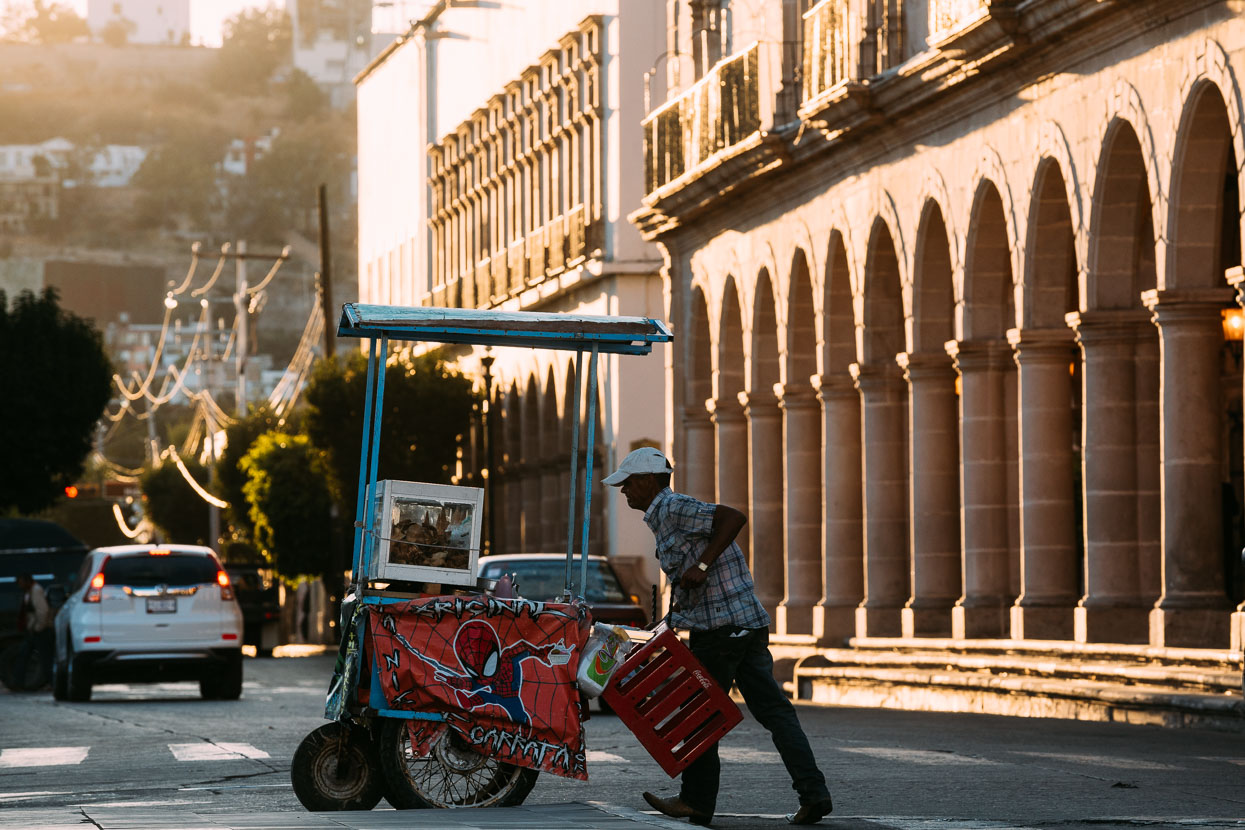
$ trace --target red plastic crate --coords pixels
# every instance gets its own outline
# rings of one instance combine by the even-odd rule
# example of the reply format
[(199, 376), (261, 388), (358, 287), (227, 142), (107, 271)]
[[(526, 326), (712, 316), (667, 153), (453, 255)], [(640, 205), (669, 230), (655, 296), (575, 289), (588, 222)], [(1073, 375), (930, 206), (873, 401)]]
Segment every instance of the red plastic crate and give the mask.
[(614, 679), (601, 696), (667, 774), (674, 777), (742, 721), (742, 712), (673, 631), (663, 628), (649, 641), (631, 652), (614, 674)]

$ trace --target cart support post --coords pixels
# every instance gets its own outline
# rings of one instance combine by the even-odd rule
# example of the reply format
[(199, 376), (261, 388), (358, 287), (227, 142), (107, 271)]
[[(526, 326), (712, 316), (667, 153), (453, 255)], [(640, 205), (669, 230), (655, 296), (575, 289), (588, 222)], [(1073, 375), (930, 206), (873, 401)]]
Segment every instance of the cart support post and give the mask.
[(591, 349), (587, 393), (587, 428), (585, 468), (585, 492), (581, 541), (581, 573), (580, 588), (582, 597), (587, 595), (588, 556), (591, 513), (591, 500), (593, 481), (593, 461), (595, 441), (595, 424), (598, 380), (598, 345), (594, 342)]
[(578, 473), (579, 462), (578, 457), (579, 442), (582, 426), (580, 392), (584, 352), (581, 350), (576, 353), (574, 368), (575, 381), (571, 392), (572, 396), (568, 416), (574, 418), (571, 448), (571, 474), (569, 488), (570, 497), (568, 511), (567, 540), (564, 586), (564, 594), (569, 601), (571, 595), (572, 571), (575, 531), (575, 510), (577, 501)]
[[(371, 420), (368, 426), (370, 443), (370, 461), (368, 477), (367, 496), (370, 498), (372, 488), (377, 480), (379, 445), (383, 416), (383, 406), (388, 345), (388, 336), (381, 335), (379, 346), (379, 356), (374, 355), (374, 361), (377, 365), (375, 404), (371, 413)], [(375, 545), (371, 536), (366, 536), (364, 546), (363, 581), (366, 581), (371, 562), (371, 555)], [(366, 502), (364, 508), (365, 516), (368, 509)]]
[(356, 509), (352, 561), (352, 578), (357, 584), (361, 565), (363, 522), (366, 510), (367, 458), (369, 443), (369, 426), (372, 414), (377, 359), (378, 339), (372, 338), (366, 385), (365, 406), (363, 417)]

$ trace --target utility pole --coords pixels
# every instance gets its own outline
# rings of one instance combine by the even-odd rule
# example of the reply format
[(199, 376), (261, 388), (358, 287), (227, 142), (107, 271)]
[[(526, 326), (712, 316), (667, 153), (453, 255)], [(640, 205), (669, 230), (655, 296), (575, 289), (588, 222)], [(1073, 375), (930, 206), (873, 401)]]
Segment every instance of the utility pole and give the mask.
[(331, 359), (335, 353), (335, 320), (332, 305), (331, 256), (330, 245), (326, 185), (321, 183), (318, 190), (319, 244), (320, 272), (320, 295), (324, 320), (324, 341), (325, 357)]
[(244, 239), (237, 242), (235, 262), (236, 270), (236, 290), (234, 301), (237, 324), (236, 333), (236, 412), (241, 419), (247, 416), (247, 398), (246, 367), (248, 347), (249, 313), (249, 304), (246, 257), (246, 243)]

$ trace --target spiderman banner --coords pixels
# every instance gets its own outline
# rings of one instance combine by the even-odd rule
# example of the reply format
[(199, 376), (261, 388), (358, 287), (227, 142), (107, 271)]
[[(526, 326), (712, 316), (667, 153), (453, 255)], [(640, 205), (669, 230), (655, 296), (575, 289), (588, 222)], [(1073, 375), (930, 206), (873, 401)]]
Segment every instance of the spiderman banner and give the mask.
[[(444, 713), (448, 725), (472, 748), (499, 761), (549, 772), (560, 776), (588, 780), (576, 677), (579, 659), (589, 632), (590, 619), (584, 606), (482, 596), (439, 596), (369, 609), (369, 628), (383, 695), (391, 709)], [(425, 755), (445, 731), (425, 722), (411, 733), (414, 752)]]

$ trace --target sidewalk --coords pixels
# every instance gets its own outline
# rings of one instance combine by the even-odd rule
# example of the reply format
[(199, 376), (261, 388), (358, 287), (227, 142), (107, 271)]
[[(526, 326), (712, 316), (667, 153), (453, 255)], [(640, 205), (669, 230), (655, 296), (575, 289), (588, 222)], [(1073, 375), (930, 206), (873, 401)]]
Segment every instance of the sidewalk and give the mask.
[(321, 813), (299, 812), (235, 813), (202, 813), (130, 806), (95, 806), (76, 809), (0, 810), (0, 828), (21, 828), (25, 830), (82, 830), (83, 826), (105, 830), (304, 830), (387, 830), (417, 826), (422, 830), (589, 830), (636, 830), (640, 828), (687, 829), (688, 823), (627, 808), (590, 802), (480, 809), (398, 811), (386, 810)]

